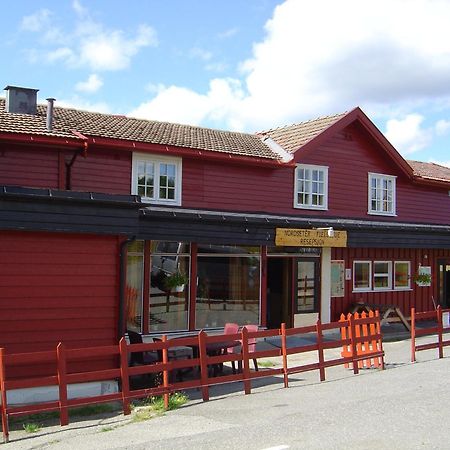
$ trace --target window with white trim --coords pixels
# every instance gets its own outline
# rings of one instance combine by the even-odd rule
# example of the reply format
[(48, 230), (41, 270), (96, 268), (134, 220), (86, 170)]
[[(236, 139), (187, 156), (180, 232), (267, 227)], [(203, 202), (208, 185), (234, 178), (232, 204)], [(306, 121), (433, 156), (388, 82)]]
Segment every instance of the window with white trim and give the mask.
[(410, 280), (411, 276), (410, 267), (410, 261), (394, 261), (394, 289), (398, 290), (405, 289), (410, 289)]
[(396, 177), (387, 175), (372, 173), (368, 173), (368, 214), (387, 215), (396, 215)]
[(295, 189), (294, 208), (327, 210), (328, 206), (328, 167), (324, 166), (306, 165), (298, 164), (295, 170)]
[(375, 261), (373, 264), (373, 290), (390, 290), (392, 285), (391, 282), (392, 276), (391, 271), (392, 273), (392, 265), (390, 261)]
[(371, 290), (372, 286), (371, 265), (371, 261), (353, 261), (353, 291), (364, 291)]
[(177, 158), (167, 158), (154, 155), (140, 154), (133, 154), (132, 181), (132, 194), (141, 196), (143, 202), (149, 202), (161, 204), (181, 205), (181, 186), (182, 164), (181, 159)]

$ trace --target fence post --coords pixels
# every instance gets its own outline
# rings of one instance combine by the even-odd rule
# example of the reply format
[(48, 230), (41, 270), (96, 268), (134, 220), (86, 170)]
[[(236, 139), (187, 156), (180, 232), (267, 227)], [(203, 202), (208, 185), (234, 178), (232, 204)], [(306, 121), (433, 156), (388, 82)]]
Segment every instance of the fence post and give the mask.
[[(167, 410), (169, 407), (169, 395), (170, 395), (168, 390), (169, 388), (169, 372), (166, 366), (163, 371), (163, 382), (164, 392), (163, 396), (164, 400), (164, 408)], [(166, 345), (162, 350), (163, 364), (167, 365), (169, 361), (168, 354), (168, 350)], [(165, 344), (167, 341), (167, 336), (163, 334), (162, 338), (162, 342)]]
[(206, 341), (206, 335), (205, 331), (201, 330), (198, 335), (200, 364), (201, 375), (202, 395), (203, 401), (209, 401), (208, 368), (207, 364)]
[(354, 374), (358, 374), (359, 372), (359, 363), (357, 359), (358, 355), (357, 350), (356, 338), (355, 319), (354, 315), (350, 315), (349, 320), (350, 324), (350, 328), (351, 350), (351, 354)]
[[(341, 336), (341, 340), (343, 341), (347, 339), (347, 327), (345, 326), (340, 328)], [(345, 344), (343, 344), (342, 353), (341, 351), (341, 356), (346, 357), (349, 355), (349, 345)], [(348, 320), (342, 312), (340, 317), (339, 322), (344, 322)], [(349, 367), (349, 363), (345, 363), (343, 367), (348, 368)]]
[(384, 359), (383, 342), (381, 332), (381, 323), (380, 314), (378, 310), (375, 311), (375, 316), (377, 320), (376, 325), (377, 334), (379, 335), (377, 349), (378, 350), (382, 353), (381, 360), (381, 369), (384, 370), (385, 368), (384, 363)]
[(59, 393), (60, 426), (68, 425), (69, 421), (68, 413), (67, 398), (67, 365), (65, 349), (65, 345), (61, 342), (57, 346), (56, 350), (57, 362), (58, 385)]
[(416, 362), (415, 349), (416, 349), (415, 342), (416, 337), (415, 320), (415, 308), (411, 308), (411, 361), (412, 363)]
[(131, 414), (130, 403), (130, 386), (129, 381), (128, 358), (128, 348), (127, 343), (124, 337), (122, 337), (119, 342), (120, 362), (121, 383), (122, 395), (122, 400), (123, 412), (125, 416)]
[(319, 319), (316, 324), (317, 342), (317, 349), (318, 353), (319, 367), (320, 381), (325, 381), (325, 377), (324, 356), (323, 341), (322, 328), (320, 319)]
[[(369, 347), (369, 351), (370, 350), (374, 352), (379, 350), (378, 341), (379, 340), (375, 339), (375, 335), (378, 333), (377, 322), (377, 316), (372, 309), (370, 312), (369, 310), (369, 317), (371, 321), (369, 325), (369, 336), (372, 336), (372, 340), (369, 344), (368, 342)], [(372, 359), (376, 368), (380, 367), (380, 357), (376, 357)]]
[(437, 311), (438, 329), (438, 334), (439, 354), (439, 358), (441, 359), (444, 357), (443, 352), (443, 315), (441, 306), (440, 305), (437, 307)]
[(283, 364), (284, 386), (286, 388), (288, 388), (288, 373), (287, 354), (287, 350), (286, 331), (286, 327), (285, 323), (281, 323), (281, 340), (282, 348), (281, 346), (282, 352)]
[(6, 373), (4, 357), (5, 357), (5, 349), (0, 347), (0, 380), (1, 402), (1, 411), (2, 423), (3, 439), (4, 443), (9, 443), (9, 428), (7, 410), (7, 402), (6, 379)]
[(248, 346), (248, 329), (244, 326), (241, 331), (242, 339), (242, 356), (243, 360), (242, 363), (243, 369), (244, 387), (244, 391), (246, 395), (251, 393), (250, 369), (249, 355)]

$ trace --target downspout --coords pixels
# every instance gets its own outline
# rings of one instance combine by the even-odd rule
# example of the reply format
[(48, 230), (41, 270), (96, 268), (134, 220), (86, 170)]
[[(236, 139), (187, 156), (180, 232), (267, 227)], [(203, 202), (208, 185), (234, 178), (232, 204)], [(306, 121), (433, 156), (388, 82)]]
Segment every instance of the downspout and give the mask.
[(126, 277), (126, 273), (127, 265), (126, 263), (127, 245), (136, 240), (135, 236), (132, 237), (127, 239), (120, 244), (119, 261), (120, 259), (119, 285), (119, 304), (118, 327), (118, 342), (125, 334), (125, 299)]
[(87, 157), (88, 143), (87, 137), (78, 132), (72, 129), (71, 132), (84, 141), (82, 145), (83, 145), (81, 149), (77, 149), (74, 153), (69, 163), (65, 162), (66, 170), (66, 183), (65, 190), (72, 190), (72, 180), (71, 171), (72, 167), (76, 160), (79, 155), (81, 155), (85, 158)]

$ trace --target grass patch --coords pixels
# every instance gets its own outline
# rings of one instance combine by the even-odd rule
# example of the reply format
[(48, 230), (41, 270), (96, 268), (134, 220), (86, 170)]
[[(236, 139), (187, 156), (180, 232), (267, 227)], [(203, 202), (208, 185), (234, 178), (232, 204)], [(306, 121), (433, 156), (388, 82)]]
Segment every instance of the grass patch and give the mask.
[(100, 432), (108, 432), (114, 430), (114, 427), (110, 426), (104, 426), (106, 427), (102, 427), (100, 430)]
[(259, 367), (268, 368), (276, 366), (276, 364), (272, 361), (266, 360), (262, 360), (264, 361), (258, 361), (258, 365)]
[(34, 422), (23, 423), (23, 428), (26, 433), (35, 433), (39, 431), (40, 431), (41, 428), (39, 424)]
[[(172, 410), (176, 409), (185, 404), (188, 400), (188, 396), (183, 393), (175, 393), (169, 396), (169, 401), (168, 410)], [(150, 405), (154, 410), (159, 411), (164, 411), (164, 400), (163, 396), (159, 396), (155, 397), (150, 397)]]
[[(164, 403), (164, 396), (153, 396), (136, 403), (132, 406), (133, 414), (132, 422), (140, 422), (145, 421), (157, 416), (161, 415), (165, 412)], [(169, 396), (169, 401), (168, 410), (173, 410), (178, 408), (187, 402), (189, 399), (187, 395), (183, 393), (175, 393)]]

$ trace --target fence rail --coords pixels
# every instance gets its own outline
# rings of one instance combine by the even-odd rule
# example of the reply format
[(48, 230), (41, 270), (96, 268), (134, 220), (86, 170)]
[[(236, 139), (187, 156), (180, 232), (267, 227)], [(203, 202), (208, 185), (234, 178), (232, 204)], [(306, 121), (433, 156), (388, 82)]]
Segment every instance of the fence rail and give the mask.
[[(380, 320), (378, 315), (362, 318), (351, 315), (344, 320), (323, 325), (319, 320), (314, 326), (287, 329), (283, 323), (280, 329), (262, 330), (250, 332), (244, 327), (238, 334), (210, 335), (201, 330), (198, 335), (169, 340), (164, 335), (161, 341), (151, 343), (129, 344), (123, 337), (118, 345), (75, 349), (68, 349), (63, 343), (59, 343), (55, 351), (15, 354), (9, 354), (0, 347), (0, 378), (2, 426), (4, 442), (8, 442), (9, 436), (8, 417), (47, 411), (60, 411), (60, 425), (67, 425), (69, 421), (68, 409), (72, 407), (114, 401), (121, 401), (124, 415), (130, 414), (130, 400), (162, 394), (167, 409), (170, 393), (191, 388), (200, 388), (204, 402), (209, 400), (209, 386), (233, 382), (243, 382), (244, 394), (251, 394), (252, 380), (265, 377), (279, 377), (288, 388), (290, 374), (318, 370), (321, 382), (325, 380), (326, 368), (338, 365), (352, 364), (354, 373), (358, 373), (360, 361), (370, 358), (379, 358), (383, 361), (384, 354), (379, 331)], [(11, 406), (7, 404), (7, 392), (13, 389), (27, 388), (40, 386), (58, 386), (58, 400), (27, 405)], [(117, 379), (121, 387), (120, 392), (88, 397), (68, 399), (68, 384)], [(12, 366), (43, 362), (56, 363), (56, 373), (52, 375), (22, 379), (8, 379), (8, 371)], [(67, 364), (86, 359), (106, 356), (117, 356), (118, 368), (70, 373)], [(130, 353), (148, 351), (162, 353), (162, 361), (147, 365), (129, 367)], [(147, 376), (152, 374), (162, 374), (162, 382), (159, 386), (139, 388), (130, 385), (130, 377)], [(255, 371), (250, 369), (250, 360), (281, 356), (283, 366)], [(231, 341), (240, 341), (241, 352), (210, 354), (207, 350), (209, 345)], [(190, 346), (196, 350), (194, 359), (169, 360), (169, 349), (178, 346)], [(290, 365), (289, 356), (308, 352), (316, 352), (318, 362), (305, 364)], [(249, 340), (273, 338), (280, 341), (280, 346), (272, 349), (254, 349)], [(210, 375), (210, 369), (227, 363), (237, 363), (242, 370), (229, 374)], [(315, 340), (315, 344), (288, 346), (288, 339), (312, 334)], [(170, 372), (190, 368), (194, 373), (193, 378), (185, 381), (171, 379)], [(325, 349), (343, 348), (340, 358), (325, 359)], [(323, 332), (327, 330), (344, 330), (348, 330), (336, 339), (325, 339)], [(377, 341), (380, 345), (366, 349), (363, 353), (357, 351), (358, 345), (367, 341)], [(367, 326), (367, 334), (359, 337), (355, 330), (363, 326)]]
[[(450, 327), (447, 320), (444, 327), (444, 313), (447, 317), (450, 313), (450, 309), (444, 309), (438, 306), (434, 311), (416, 312), (414, 307), (411, 310), (411, 362), (416, 362), (416, 352), (426, 350), (438, 348), (439, 359), (444, 357), (443, 348), (450, 345), (450, 340), (444, 340), (444, 333), (450, 332)], [(416, 345), (416, 338), (424, 335), (437, 335), (437, 341), (424, 344)], [(431, 321), (433, 324), (426, 327), (423, 326), (419, 328), (417, 326), (417, 321)]]

